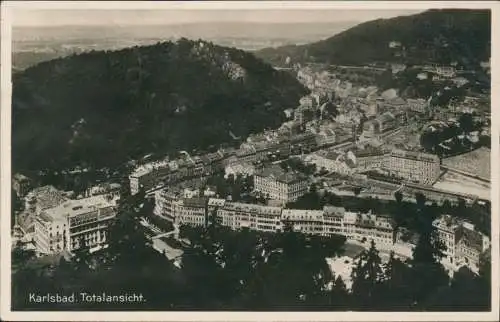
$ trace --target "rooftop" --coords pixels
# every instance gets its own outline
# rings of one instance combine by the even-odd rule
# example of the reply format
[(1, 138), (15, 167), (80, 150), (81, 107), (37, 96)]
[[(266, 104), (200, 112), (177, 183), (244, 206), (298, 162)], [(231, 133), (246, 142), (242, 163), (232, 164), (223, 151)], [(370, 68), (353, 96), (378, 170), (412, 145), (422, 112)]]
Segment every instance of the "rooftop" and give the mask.
[(226, 202), (223, 209), (230, 211), (235, 211), (251, 213), (260, 214), (268, 214), (280, 216), (282, 208), (273, 206), (266, 206), (257, 204), (253, 204), (234, 202)]
[(74, 217), (103, 208), (111, 207), (115, 206), (115, 200), (109, 199), (102, 195), (98, 195), (94, 196), (77, 200), (69, 200), (63, 203), (56, 207), (45, 210), (44, 214), (42, 218), (47, 219), (51, 221), (61, 220), (67, 217)]
[(68, 199), (62, 191), (58, 190), (52, 186), (43, 186), (33, 190), (28, 194), (27, 199), (35, 202), (36, 206), (41, 209), (45, 209), (54, 207), (59, 205)]
[(207, 203), (207, 199), (205, 198), (200, 197), (196, 198), (187, 198), (183, 199), (183, 204), (184, 206), (200, 208), (204, 208)]
[(467, 247), (471, 248), (480, 253), (483, 251), (483, 238), (482, 234), (474, 230), (469, 229), (463, 226), (460, 229), (460, 242), (464, 244)]
[(225, 199), (211, 198), (209, 198), (208, 202), (208, 206), (224, 206), (226, 202)]
[(343, 217), (345, 213), (345, 208), (341, 207), (331, 206), (324, 206), (323, 211), (325, 216), (332, 216), (339, 217)]
[(307, 177), (297, 172), (286, 172), (278, 165), (274, 165), (269, 167), (268, 167), (261, 170), (256, 173), (256, 175), (264, 177), (273, 177), (278, 181), (286, 183), (292, 183), (297, 182), (303, 180), (307, 180)]
[(395, 149), (391, 151), (391, 156), (415, 160), (419, 161), (434, 162), (439, 162), (439, 158), (437, 155), (419, 152), (403, 150)]
[(283, 219), (294, 220), (300, 220), (319, 221), (323, 221), (323, 211), (321, 210), (313, 210), (291, 209), (283, 209), (282, 213), (282, 217)]

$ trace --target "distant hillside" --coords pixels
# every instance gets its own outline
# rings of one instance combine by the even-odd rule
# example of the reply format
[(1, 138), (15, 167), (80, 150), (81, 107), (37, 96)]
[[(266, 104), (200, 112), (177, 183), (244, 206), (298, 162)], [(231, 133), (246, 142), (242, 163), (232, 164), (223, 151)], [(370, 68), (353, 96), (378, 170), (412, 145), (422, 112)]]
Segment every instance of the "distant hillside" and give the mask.
[(165, 25), (128, 26), (104, 25), (100, 26), (14, 27), (12, 31), (13, 46), (12, 65), (17, 70), (22, 70), (41, 62), (72, 54), (92, 50), (116, 50), (137, 45), (149, 45), (165, 41), (174, 41), (182, 36), (191, 39), (203, 39), (221, 46), (234, 47), (248, 51), (256, 50), (272, 46), (280, 46), (288, 44), (302, 44), (326, 38), (354, 26), (354, 22), (303, 23), (298, 26), (297, 24), (277, 23), (212, 22), (208, 23), (196, 23)]
[(295, 106), (307, 90), (288, 74), (276, 71), (272, 67), (244, 51), (217, 46), (206, 42), (183, 39), (175, 43), (167, 42), (150, 46), (129, 48), (117, 51), (98, 51), (61, 58), (39, 64), (13, 76), (13, 164), (15, 168), (33, 170), (70, 168), (78, 165), (100, 167), (116, 165), (151, 152), (168, 153), (182, 149), (203, 148), (230, 141), (229, 130), (239, 137), (281, 124), (284, 109)]
[[(489, 10), (463, 10), (448, 9), (444, 10), (431, 10), (415, 15), (370, 21), (356, 26), (325, 40), (299, 46), (287, 46), (275, 48), (267, 48), (257, 52), (256, 55), (276, 65), (283, 65), (288, 56), (292, 62), (318, 62), (336, 64), (349, 64), (358, 65), (375, 62), (399, 62), (420, 64), (430, 62), (448, 64), (454, 61), (467, 67), (476, 67), (480, 61), (488, 60), (490, 56), (491, 20), (491, 14)], [(388, 45), (394, 41), (392, 48)]]

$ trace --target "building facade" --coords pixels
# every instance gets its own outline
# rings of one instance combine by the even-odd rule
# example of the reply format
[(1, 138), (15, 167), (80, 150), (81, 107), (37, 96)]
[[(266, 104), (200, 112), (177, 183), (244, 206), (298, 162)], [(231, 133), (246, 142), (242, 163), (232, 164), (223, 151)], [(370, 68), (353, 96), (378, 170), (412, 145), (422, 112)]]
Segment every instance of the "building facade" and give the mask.
[(37, 254), (53, 254), (65, 251), (71, 252), (75, 250), (92, 248), (96, 246), (101, 246), (107, 243), (109, 226), (116, 215), (116, 202), (106, 196), (99, 195), (93, 197), (76, 200), (70, 200), (63, 203), (58, 206), (44, 210), (36, 219), (35, 226), (34, 240), (36, 248)]
[(440, 160), (438, 156), (431, 154), (394, 149), (384, 161), (384, 168), (389, 174), (408, 181), (428, 185), (433, 184), (440, 174)]
[(476, 230), (473, 224), (454, 218), (449, 215), (442, 215), (433, 222), (433, 226), (436, 228), (438, 239), (442, 242), (445, 247), (444, 254), (447, 261), (458, 266), (468, 266), (473, 271), (478, 272), (481, 253), (482, 254), (491, 247), (490, 238)]
[(308, 192), (309, 186), (308, 178), (299, 173), (291, 172), (286, 172), (275, 164), (274, 166), (257, 171), (254, 175), (254, 189), (267, 198), (281, 201), (285, 203), (297, 200), (301, 196)]
[(408, 108), (412, 111), (423, 114), (428, 112), (429, 108), (429, 101), (428, 101), (424, 99), (421, 98), (417, 99), (407, 99)]

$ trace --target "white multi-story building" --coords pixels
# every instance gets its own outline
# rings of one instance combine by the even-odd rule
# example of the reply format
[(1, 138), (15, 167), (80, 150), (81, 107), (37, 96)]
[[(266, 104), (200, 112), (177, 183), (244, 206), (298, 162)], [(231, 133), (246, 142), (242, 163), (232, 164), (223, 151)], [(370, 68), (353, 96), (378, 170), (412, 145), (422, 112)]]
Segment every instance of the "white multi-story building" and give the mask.
[(154, 214), (164, 217), (173, 222), (175, 221), (175, 210), (182, 202), (181, 197), (179, 193), (175, 193), (167, 190), (160, 190), (155, 192), (155, 201)]
[(418, 99), (407, 99), (407, 103), (408, 107), (411, 111), (414, 111), (420, 113), (427, 113), (429, 109), (429, 104), (430, 104), (429, 100), (425, 100), (425, 99), (420, 98)]
[(106, 244), (109, 225), (116, 215), (115, 209), (116, 201), (103, 195), (88, 198), (67, 201), (55, 207), (43, 210), (36, 219), (35, 226), (34, 240), (37, 253), (42, 254), (52, 254), (61, 252), (65, 250), (70, 252), (79, 249), (105, 245)]
[(458, 266), (465, 265), (477, 272), (480, 258), (480, 255), (487, 250), (491, 246), (489, 237), (477, 231), (473, 225), (467, 222), (454, 218), (449, 215), (442, 215), (433, 222), (433, 225), (436, 229), (439, 239), (445, 247), (444, 253), (445, 257), (449, 262)]
[(141, 188), (148, 190), (152, 188), (157, 184), (166, 179), (166, 178), (172, 171), (168, 161), (164, 161), (162, 162), (157, 162), (144, 165), (137, 168), (129, 177), (130, 186), (130, 190), (132, 195), (137, 194)]
[(217, 215), (219, 222), (224, 226), (229, 227), (232, 229), (236, 229), (247, 228), (252, 230), (268, 232), (278, 232), (281, 228), (281, 208), (279, 207), (266, 206), (254, 204), (249, 204), (233, 202), (226, 202), (223, 207), (218, 208)]
[(250, 163), (240, 162), (235, 162), (231, 164), (230, 164), (225, 167), (225, 173), (224, 177), (226, 178), (232, 175), (235, 177), (239, 175), (245, 176), (244, 177), (253, 175), (255, 172), (255, 166)]
[(338, 174), (348, 175), (352, 174), (354, 170), (354, 161), (347, 157), (345, 153), (338, 151), (330, 151), (327, 153), (313, 153), (308, 155), (304, 158), (304, 162), (316, 165), (316, 170), (324, 169), (329, 172), (340, 173)]
[(174, 204), (174, 209), (175, 223), (181, 225), (200, 226), (205, 227), (207, 224), (207, 198), (186, 198), (182, 199), (182, 203)]
[(292, 224), (294, 231), (300, 232), (306, 234), (323, 235), (324, 231), (323, 222), (323, 210), (313, 210), (291, 209), (282, 209), (282, 222)]
[(374, 149), (355, 150), (351, 151), (351, 157), (356, 167), (356, 171), (361, 172), (371, 170), (380, 169), (382, 166), (387, 155), (381, 150), (373, 148)]
[(440, 176), (440, 160), (438, 156), (431, 154), (408, 151), (395, 149), (390, 153), (388, 157), (384, 159), (384, 167), (390, 174), (408, 181), (420, 183), (429, 185), (434, 183), (434, 181)]
[(340, 235), (344, 235), (344, 225), (343, 225), (345, 213), (346, 213), (345, 209), (341, 207), (325, 206), (323, 209), (323, 234), (326, 236)]
[(279, 165), (275, 165), (254, 173), (254, 189), (258, 192), (270, 199), (278, 200), (284, 202), (284, 203), (294, 201), (306, 193), (308, 192), (309, 186), (308, 178), (299, 173), (291, 172), (285, 172)]

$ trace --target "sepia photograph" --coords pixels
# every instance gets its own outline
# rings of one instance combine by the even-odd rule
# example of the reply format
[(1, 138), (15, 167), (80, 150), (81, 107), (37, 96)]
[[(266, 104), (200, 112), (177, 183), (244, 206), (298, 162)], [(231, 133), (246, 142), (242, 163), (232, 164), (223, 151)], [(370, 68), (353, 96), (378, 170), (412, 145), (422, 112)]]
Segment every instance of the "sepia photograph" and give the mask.
[(492, 59), (500, 54), (493, 27), (499, 6), (492, 2), (393, 2), (252, 1), (244, 2), (164, 2), (6, 1), (2, 3), (1, 205), (2, 273), (1, 319), (10, 320), (244, 320), (417, 320), (494, 321), (498, 319), (499, 148), (498, 111), (499, 80)]

